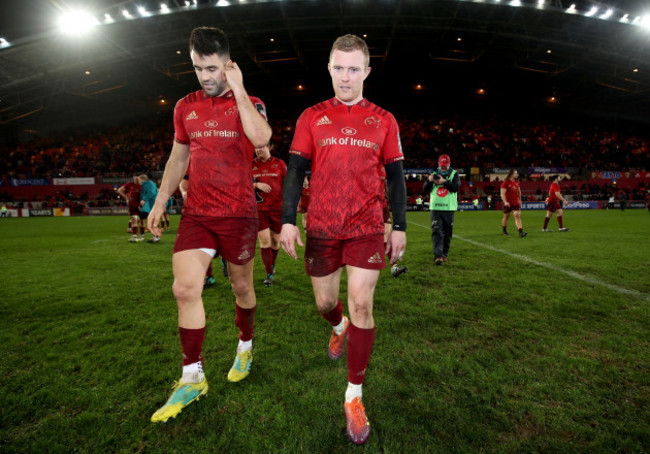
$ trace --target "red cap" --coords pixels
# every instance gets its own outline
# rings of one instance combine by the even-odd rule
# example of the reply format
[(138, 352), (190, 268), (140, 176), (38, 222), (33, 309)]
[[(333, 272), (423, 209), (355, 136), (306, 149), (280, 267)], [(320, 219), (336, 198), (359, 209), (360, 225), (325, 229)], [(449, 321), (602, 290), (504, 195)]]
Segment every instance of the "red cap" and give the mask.
[(448, 155), (444, 154), (440, 156), (438, 162), (439, 166), (449, 166), (450, 164), (450, 158)]

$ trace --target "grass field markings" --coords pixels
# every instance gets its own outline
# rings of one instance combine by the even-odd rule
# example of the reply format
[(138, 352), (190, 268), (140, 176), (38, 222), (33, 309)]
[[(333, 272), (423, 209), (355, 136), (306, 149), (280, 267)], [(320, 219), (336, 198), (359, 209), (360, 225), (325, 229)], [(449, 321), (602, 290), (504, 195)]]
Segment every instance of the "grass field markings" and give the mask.
[[(473, 240), (456, 235), (453, 238), (469, 243), (475, 246), (481, 247), (495, 252), (504, 254), (531, 264), (552, 270), (558, 271), (576, 279), (595, 285), (602, 286), (621, 294), (638, 298), (650, 302), (650, 296), (636, 290), (630, 289), (606, 282), (597, 278), (576, 272), (571, 270), (567, 270), (546, 262), (541, 262), (526, 256), (501, 249)], [(430, 229), (430, 227), (410, 221), (409, 223), (426, 229)]]

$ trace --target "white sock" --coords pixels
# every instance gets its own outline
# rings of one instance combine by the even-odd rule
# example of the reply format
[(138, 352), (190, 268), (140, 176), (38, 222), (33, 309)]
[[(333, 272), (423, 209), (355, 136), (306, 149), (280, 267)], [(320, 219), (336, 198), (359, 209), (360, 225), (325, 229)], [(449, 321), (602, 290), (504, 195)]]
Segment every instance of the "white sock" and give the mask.
[(345, 317), (342, 317), (342, 318), (341, 322), (337, 325), (333, 327), (334, 332), (338, 335), (341, 335), (343, 332), (345, 328)]
[(242, 341), (240, 338), (237, 349), (237, 353), (242, 353), (243, 351), (252, 350), (252, 339), (247, 341)]
[(362, 384), (353, 384), (349, 382), (348, 385), (345, 396), (345, 401), (349, 403), (353, 401), (356, 398), (362, 398)]
[(199, 383), (204, 380), (204, 374), (201, 361), (195, 363), (183, 366), (183, 370), (182, 381), (185, 383)]

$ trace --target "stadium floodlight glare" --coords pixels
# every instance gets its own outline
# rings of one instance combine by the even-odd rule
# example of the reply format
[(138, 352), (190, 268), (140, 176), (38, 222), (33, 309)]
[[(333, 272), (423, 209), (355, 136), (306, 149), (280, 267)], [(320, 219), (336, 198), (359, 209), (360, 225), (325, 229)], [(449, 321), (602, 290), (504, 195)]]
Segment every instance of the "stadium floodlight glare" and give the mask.
[(599, 17), (602, 19), (608, 19), (613, 15), (614, 11), (614, 10), (610, 8), (604, 13)]
[(197, 6), (197, 0), (193, 0), (193, 2), (192, 2), (194, 6)]
[(187, 0), (184, 2), (185, 7), (189, 7), (190, 6), (190, 2)]
[(106, 13), (104, 16), (104, 21), (107, 25), (108, 24), (114, 23), (114, 20), (110, 14)]
[(219, 0), (216, 5), (216, 6), (221, 7), (230, 6), (230, 4), (228, 0)]
[(167, 4), (163, 3), (161, 3), (160, 8), (163, 13), (165, 13), (169, 12), (169, 9)]
[(138, 6), (137, 9), (141, 17), (149, 17), (151, 14), (147, 11), (145, 7), (141, 6)]
[(512, 0), (510, 4), (512, 6), (521, 6), (521, 1), (519, 0)]
[(82, 10), (77, 10), (66, 13), (59, 17), (58, 24), (60, 31), (66, 34), (75, 35), (86, 33), (94, 26), (99, 25), (99, 21), (92, 15)]
[(10, 43), (4, 38), (0, 38), (0, 48), (5, 48), (10, 46)]
[(593, 16), (597, 13), (599, 8), (597, 6), (593, 6), (586, 14), (585, 12), (585, 16), (589, 17)]
[(576, 5), (575, 4), (571, 4), (569, 8), (565, 11), (570, 14), (574, 14), (577, 13)]
[(625, 14), (620, 20), (620, 22), (625, 23), (629, 23), (629, 14)]
[(545, 1), (546, 0), (538, 0), (538, 7), (544, 7)]
[(122, 15), (127, 19), (133, 18), (132, 17), (129, 11), (125, 9), (122, 10)]

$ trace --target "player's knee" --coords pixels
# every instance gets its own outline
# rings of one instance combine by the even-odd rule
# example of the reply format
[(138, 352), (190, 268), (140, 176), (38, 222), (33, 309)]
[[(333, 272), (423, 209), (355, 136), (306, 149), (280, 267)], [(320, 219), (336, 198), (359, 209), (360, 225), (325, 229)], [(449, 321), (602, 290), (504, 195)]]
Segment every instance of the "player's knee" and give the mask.
[(316, 297), (316, 304), (318, 309), (320, 313), (325, 314), (332, 310), (336, 307), (338, 302), (338, 298), (329, 298), (321, 296), (322, 297)]
[(252, 283), (247, 280), (240, 279), (238, 280), (231, 280), (231, 287), (234, 294), (237, 298), (243, 298), (247, 297), (250, 293), (252, 291), (253, 287)]
[(202, 287), (200, 286), (193, 285), (188, 282), (181, 281), (175, 280), (173, 284), (172, 289), (174, 295), (179, 305), (189, 303), (198, 299), (200, 299)]
[(356, 320), (363, 321), (368, 320), (372, 317), (372, 313), (371, 304), (367, 301), (356, 301), (354, 305), (349, 309), (353, 314), (353, 318)]

